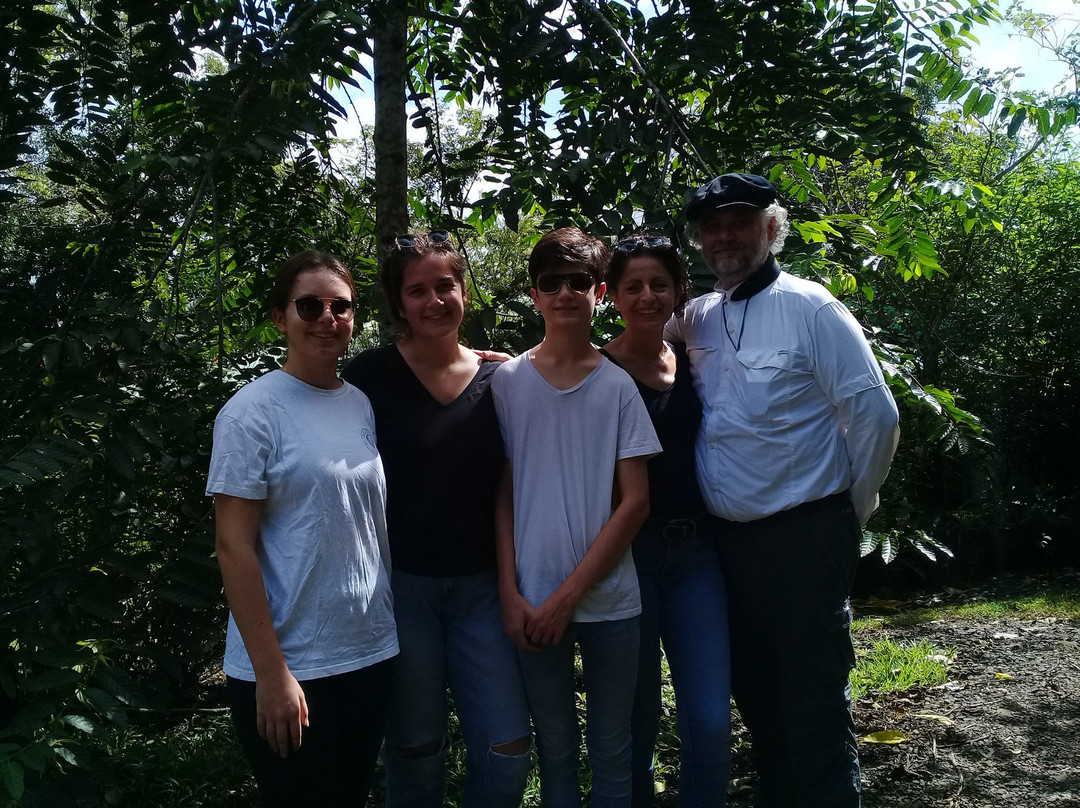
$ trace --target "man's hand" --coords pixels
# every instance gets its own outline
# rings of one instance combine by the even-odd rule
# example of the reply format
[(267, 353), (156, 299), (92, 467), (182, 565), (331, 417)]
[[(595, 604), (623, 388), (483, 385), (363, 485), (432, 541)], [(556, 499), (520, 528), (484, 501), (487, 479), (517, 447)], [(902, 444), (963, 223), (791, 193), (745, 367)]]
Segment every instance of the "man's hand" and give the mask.
[(283, 674), (261, 678), (256, 680), (256, 698), (257, 726), (259, 734), (269, 745), (273, 752), (283, 758), (301, 746), (302, 727), (309, 726), (308, 711), (303, 690), (291, 673), (285, 670)]
[(546, 645), (557, 645), (561, 640), (573, 616), (574, 606), (556, 592), (543, 603), (533, 614), (526, 625), (526, 632), (531, 641), (537, 646)]
[(530, 640), (526, 627), (529, 621), (535, 613), (533, 607), (517, 591), (501, 597), (504, 631), (518, 649), (529, 651), (536, 651), (540, 648)]

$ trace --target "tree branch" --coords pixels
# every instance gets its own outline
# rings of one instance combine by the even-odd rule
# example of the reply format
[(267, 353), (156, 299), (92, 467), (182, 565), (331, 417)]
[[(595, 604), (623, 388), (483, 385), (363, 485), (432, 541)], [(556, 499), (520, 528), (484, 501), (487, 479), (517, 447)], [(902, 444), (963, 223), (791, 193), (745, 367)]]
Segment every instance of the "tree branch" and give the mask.
[(1018, 167), (1035, 153), (1046, 141), (1046, 136), (1040, 135), (1034, 144), (1014, 161), (1000, 170), (991, 180), (991, 184), (996, 183)]
[(655, 83), (623, 37), (606, 18), (589, 0), (571, 0), (571, 4), (580, 16), (592, 16), (607, 33), (612, 38), (617, 42), (633, 69), (644, 83), (654, 92), (674, 125), (684, 140), (701, 169), (711, 177), (719, 173), (698, 151), (691, 137), (688, 129), (677, 109), (673, 106), (661, 88)]

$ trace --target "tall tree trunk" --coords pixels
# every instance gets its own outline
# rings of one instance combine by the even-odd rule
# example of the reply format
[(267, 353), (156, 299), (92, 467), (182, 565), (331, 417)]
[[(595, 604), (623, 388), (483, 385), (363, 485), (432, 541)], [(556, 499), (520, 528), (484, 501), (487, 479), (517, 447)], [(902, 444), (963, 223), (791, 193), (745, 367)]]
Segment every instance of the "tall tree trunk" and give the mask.
[(405, 98), (407, 19), (403, 4), (396, 0), (388, 0), (378, 4), (372, 15), (374, 27), (375, 147), (375, 188), (376, 244), (380, 257), (392, 243), (395, 236), (407, 231), (409, 226), (407, 207), (407, 151)]

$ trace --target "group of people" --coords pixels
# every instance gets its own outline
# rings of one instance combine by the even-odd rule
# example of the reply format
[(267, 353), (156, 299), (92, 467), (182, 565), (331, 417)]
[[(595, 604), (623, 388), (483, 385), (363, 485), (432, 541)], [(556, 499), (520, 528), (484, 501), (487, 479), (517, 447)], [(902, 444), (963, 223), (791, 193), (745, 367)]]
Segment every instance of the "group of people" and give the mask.
[[(466, 748), (463, 804), (469, 808), (520, 806), (535, 742), (544, 808), (581, 805), (575, 652), (580, 652), (593, 808), (652, 806), (654, 748), (661, 719), (661, 646), (667, 658), (676, 697), (680, 746), (679, 806), (724, 806), (730, 775), (730, 696), (751, 732), (761, 808), (859, 805), (861, 788), (847, 674), (854, 663), (848, 597), (858, 557), (860, 528), (873, 510), (898, 438), (896, 407), (858, 322), (823, 286), (784, 273), (775, 261), (788, 223), (771, 184), (754, 174), (724, 174), (696, 190), (685, 207), (689, 236), (718, 280), (713, 292), (690, 300), (687, 270), (676, 244), (653, 233), (633, 233), (613, 246), (572, 227), (544, 234), (528, 258), (530, 293), (546, 327), (543, 342), (508, 362), (479, 355), (458, 342), (467, 294), (465, 261), (445, 231), (400, 235), (381, 263), (380, 279), (400, 338), (337, 366), (350, 341), (357, 294), (351, 275), (332, 254), (306, 250), (280, 267), (269, 300), (272, 319), (288, 342), (285, 363), (235, 393), (218, 415), (207, 492), (216, 498), (218, 556), (230, 611), (224, 667), (237, 732), (267, 806), (364, 805), (382, 747), (388, 807), (405, 808), (443, 805), (451, 697)], [(594, 309), (607, 293), (626, 329), (599, 351), (589, 343)]]

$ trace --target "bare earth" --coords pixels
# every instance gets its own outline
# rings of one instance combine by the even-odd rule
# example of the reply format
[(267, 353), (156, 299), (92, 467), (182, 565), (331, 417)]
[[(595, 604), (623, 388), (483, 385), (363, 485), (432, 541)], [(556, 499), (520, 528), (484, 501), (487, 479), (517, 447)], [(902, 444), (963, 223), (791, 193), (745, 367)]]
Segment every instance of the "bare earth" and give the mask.
[[(861, 742), (865, 808), (1053, 808), (1080, 805), (1080, 627), (1071, 619), (1034, 619), (1014, 616), (984, 621), (958, 619), (860, 631), (857, 646), (883, 634), (896, 641), (926, 639), (940, 650), (952, 649), (948, 684), (859, 700), (854, 710), (860, 737), (888, 729), (900, 732), (906, 740), (893, 746)], [(737, 745), (731, 806), (749, 806), (752, 774), (745, 744)]]

